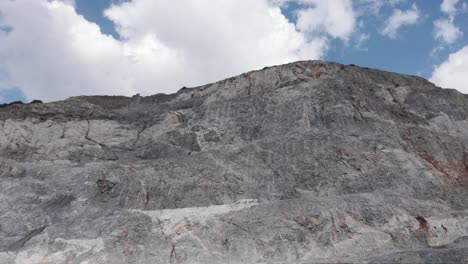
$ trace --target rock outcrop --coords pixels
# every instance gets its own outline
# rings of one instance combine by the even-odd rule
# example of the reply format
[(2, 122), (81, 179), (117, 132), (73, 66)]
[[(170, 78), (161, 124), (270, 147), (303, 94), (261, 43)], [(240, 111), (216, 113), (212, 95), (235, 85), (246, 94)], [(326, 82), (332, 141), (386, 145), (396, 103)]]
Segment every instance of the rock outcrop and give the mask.
[(11, 105), (0, 108), (0, 263), (287, 263), (354, 262), (386, 263), (468, 262), (468, 96), (451, 89), (440, 89), (422, 78), (320, 61), (303, 61), (252, 72), (201, 87), (181, 90), (175, 94), (131, 97), (105, 96), (76, 97), (55, 103)]

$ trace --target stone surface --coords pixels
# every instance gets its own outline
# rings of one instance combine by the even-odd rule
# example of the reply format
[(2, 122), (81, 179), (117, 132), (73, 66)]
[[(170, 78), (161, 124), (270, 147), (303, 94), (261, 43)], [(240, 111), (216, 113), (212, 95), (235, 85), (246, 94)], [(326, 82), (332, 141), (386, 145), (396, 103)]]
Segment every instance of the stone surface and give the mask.
[(303, 263), (334, 262), (467, 263), (468, 253), (468, 96), (451, 89), (440, 89), (422, 78), (320, 61), (304, 61), (255, 71), (202, 87), (180, 90), (177, 94), (127, 97), (76, 97), (53, 103), (2, 106), (0, 112), (0, 263)]

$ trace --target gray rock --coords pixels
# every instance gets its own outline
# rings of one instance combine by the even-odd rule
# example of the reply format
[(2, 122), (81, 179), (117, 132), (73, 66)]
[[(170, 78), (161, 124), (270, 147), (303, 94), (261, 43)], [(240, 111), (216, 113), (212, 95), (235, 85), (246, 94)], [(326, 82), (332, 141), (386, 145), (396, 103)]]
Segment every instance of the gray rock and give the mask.
[(313, 263), (332, 262), (465, 263), (468, 259), (468, 96), (451, 89), (440, 89), (422, 78), (320, 61), (303, 61), (252, 72), (201, 87), (180, 90), (177, 94), (127, 97), (106, 96), (76, 97), (54, 103), (5, 105), (0, 110), (0, 263)]

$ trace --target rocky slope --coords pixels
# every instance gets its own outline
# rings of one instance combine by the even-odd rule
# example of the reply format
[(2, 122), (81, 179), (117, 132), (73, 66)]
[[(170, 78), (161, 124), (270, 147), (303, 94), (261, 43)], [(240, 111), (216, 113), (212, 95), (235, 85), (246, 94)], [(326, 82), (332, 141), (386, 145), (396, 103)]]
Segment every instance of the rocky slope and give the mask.
[(320, 61), (304, 61), (251, 72), (216, 83), (190, 89), (184, 88), (175, 94), (144, 97), (77, 97), (54, 103), (5, 106), (0, 110), (0, 263), (292, 263), (347, 262), (463, 263), (468, 261), (468, 96), (451, 89), (440, 89), (422, 78)]

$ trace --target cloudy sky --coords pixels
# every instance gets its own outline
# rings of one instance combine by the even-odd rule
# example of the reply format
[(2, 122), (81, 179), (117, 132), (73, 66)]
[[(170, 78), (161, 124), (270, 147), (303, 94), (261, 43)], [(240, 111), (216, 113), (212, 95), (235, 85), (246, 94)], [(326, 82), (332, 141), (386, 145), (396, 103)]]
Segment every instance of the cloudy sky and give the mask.
[(215, 0), (0, 0), (0, 103), (18, 100), (40, 99), (44, 101), (59, 100), (72, 96), (90, 94), (148, 95), (158, 93), (172, 93), (184, 86), (192, 87), (268, 66), (306, 59), (320, 59), (422, 76), (443, 87), (454, 88), (468, 94), (468, 0)]

